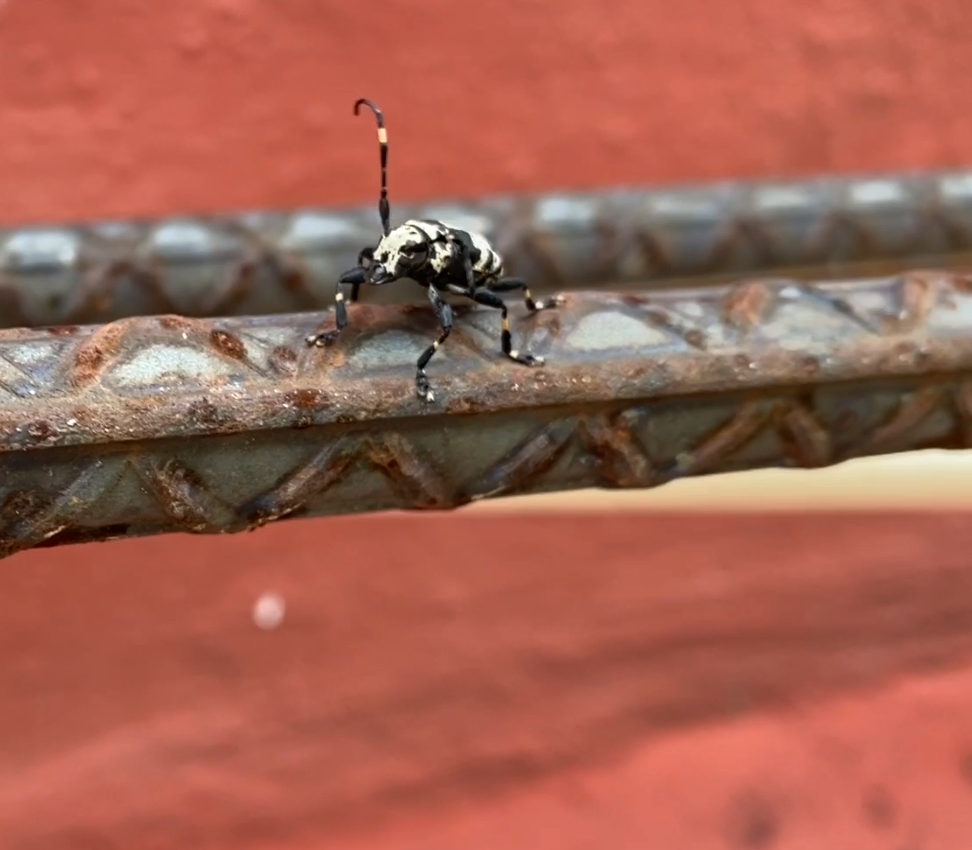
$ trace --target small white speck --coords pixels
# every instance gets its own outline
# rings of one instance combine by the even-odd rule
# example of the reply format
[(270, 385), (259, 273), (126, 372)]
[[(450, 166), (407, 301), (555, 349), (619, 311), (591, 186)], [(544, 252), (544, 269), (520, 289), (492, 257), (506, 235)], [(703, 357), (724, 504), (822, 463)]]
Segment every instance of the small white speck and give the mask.
[(269, 631), (278, 628), (283, 622), (285, 611), (285, 603), (283, 598), (277, 594), (267, 592), (259, 597), (253, 607), (253, 619), (256, 626), (262, 630)]
[(68, 420), (67, 421), (67, 425), (71, 427), (77, 425), (77, 420), (73, 418)]
[(187, 340), (188, 339), (188, 335), (187, 332), (183, 331), (181, 335), (183, 340)]

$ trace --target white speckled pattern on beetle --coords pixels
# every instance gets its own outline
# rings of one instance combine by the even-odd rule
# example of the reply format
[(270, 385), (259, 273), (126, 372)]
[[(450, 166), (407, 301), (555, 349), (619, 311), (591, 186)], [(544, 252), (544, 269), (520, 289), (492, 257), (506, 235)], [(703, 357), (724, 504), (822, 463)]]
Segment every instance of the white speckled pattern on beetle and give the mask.
[[(394, 277), (406, 276), (408, 251), (428, 246), (429, 252), (428, 263), (437, 274), (443, 274), (456, 259), (455, 243), (447, 240), (455, 231), (448, 223), (412, 219), (397, 227), (381, 239), (375, 250), (374, 261), (382, 265), (386, 273)], [(501, 276), (503, 272), (503, 261), (482, 234), (470, 233), (470, 238), (478, 255), (473, 258), (472, 269), (476, 283)]]
[(534, 313), (564, 303), (560, 297), (537, 301), (533, 299), (526, 280), (504, 276), (502, 259), (484, 236), (437, 220), (411, 219), (392, 229), (387, 184), (388, 137), (382, 112), (373, 102), (363, 98), (355, 102), (355, 115), (361, 105), (367, 105), (377, 121), (381, 174), (381, 187), (378, 208), (383, 234), (377, 245), (360, 250), (357, 266), (341, 275), (336, 284), (335, 301), (335, 326), (329, 330), (318, 329), (306, 338), (307, 345), (331, 345), (349, 322), (343, 286), (353, 285), (352, 300), (356, 300), (358, 287), (363, 285), (384, 286), (408, 277), (423, 287), (440, 323), (441, 333), (423, 352), (416, 362), (415, 390), (420, 399), (431, 403), (435, 398), (425, 370), (431, 358), (445, 343), (452, 331), (454, 318), (452, 308), (443, 296), (447, 294), (458, 295), (500, 311), (501, 321), (500, 348), (505, 357), (524, 366), (541, 366), (544, 358), (513, 346), (507, 305), (498, 293), (520, 291), (528, 311)]

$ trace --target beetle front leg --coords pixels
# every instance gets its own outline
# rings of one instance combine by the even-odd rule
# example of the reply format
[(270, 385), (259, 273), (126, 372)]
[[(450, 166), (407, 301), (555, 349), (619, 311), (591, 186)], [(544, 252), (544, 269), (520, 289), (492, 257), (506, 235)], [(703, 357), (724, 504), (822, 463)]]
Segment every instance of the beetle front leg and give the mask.
[[(357, 267), (367, 272), (370, 268), (374, 260), (374, 254), (375, 248), (368, 247), (359, 252)], [(350, 301), (355, 304), (359, 299), (359, 292), (362, 285), (366, 282), (366, 276), (360, 280), (356, 280), (352, 282), (352, 288), (350, 296)]]
[(348, 316), (345, 296), (342, 287), (348, 285), (359, 286), (365, 283), (367, 279), (367, 269), (360, 267), (356, 268), (342, 274), (336, 284), (335, 293), (335, 327), (329, 330), (319, 330), (306, 337), (306, 341), (309, 346), (325, 346), (333, 343), (348, 323)]

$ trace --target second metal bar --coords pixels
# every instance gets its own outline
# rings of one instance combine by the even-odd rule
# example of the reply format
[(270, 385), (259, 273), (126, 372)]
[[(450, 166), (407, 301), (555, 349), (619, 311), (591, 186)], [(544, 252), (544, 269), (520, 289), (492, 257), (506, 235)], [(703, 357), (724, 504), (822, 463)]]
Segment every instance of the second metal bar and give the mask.
[[(510, 273), (528, 277), (537, 291), (598, 287), (626, 288), (679, 279), (772, 272), (821, 277), (884, 273), (914, 266), (972, 266), (972, 172), (833, 177), (795, 182), (768, 181), (490, 199), (395, 206), (396, 221), (411, 216), (442, 218), (486, 234), (506, 257)], [(354, 264), (359, 249), (375, 241), (378, 231), (373, 205), (349, 210), (314, 210), (17, 229), (0, 232), (0, 327), (101, 323), (131, 316), (174, 313), (195, 317), (270, 314), (330, 307), (336, 277)], [(406, 284), (364, 294), (365, 300), (409, 300), (418, 290)]]

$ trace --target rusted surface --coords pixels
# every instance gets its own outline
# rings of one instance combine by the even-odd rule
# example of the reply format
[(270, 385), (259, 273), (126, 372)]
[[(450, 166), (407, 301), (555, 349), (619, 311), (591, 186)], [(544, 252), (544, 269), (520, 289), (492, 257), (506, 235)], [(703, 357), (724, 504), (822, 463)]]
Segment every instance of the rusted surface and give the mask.
[(333, 317), (309, 314), (216, 320), (151, 317), (61, 332), (20, 329), (0, 334), (0, 553), (9, 554), (36, 545), (175, 531), (215, 533), (248, 529), (279, 518), (388, 509), (449, 509), (486, 497), (592, 487), (652, 487), (685, 476), (768, 466), (822, 467), (860, 456), (932, 447), (969, 445), (972, 295), (967, 277), (925, 271), (900, 278), (811, 285), (782, 281), (747, 281), (735, 287), (634, 294), (572, 293), (562, 309), (514, 321), (515, 336), (548, 360), (540, 370), (520, 367), (499, 355), (497, 312), (483, 309), (457, 310), (457, 330), (428, 370), (439, 400), (425, 405), (413, 395), (414, 360), (435, 331), (431, 310), (358, 305), (348, 332), (331, 349), (310, 349), (302, 341), (314, 326)]
[[(527, 276), (538, 291), (604, 285), (642, 285), (646, 282), (808, 267), (819, 278), (845, 274), (859, 263), (905, 267), (972, 263), (972, 172), (830, 178), (790, 183), (727, 183), (580, 194), (495, 198), (463, 203), (441, 202), (395, 207), (396, 221), (410, 216), (441, 217), (487, 234), (505, 255), (511, 273)], [(372, 204), (350, 210), (317, 210), (12, 230), (0, 233), (0, 327), (107, 322), (128, 316), (175, 313), (193, 316), (251, 315), (320, 309), (332, 304), (334, 281), (379, 234)], [(406, 300), (416, 294), (415, 288), (404, 285), (366, 293), (367, 300)]]

